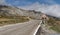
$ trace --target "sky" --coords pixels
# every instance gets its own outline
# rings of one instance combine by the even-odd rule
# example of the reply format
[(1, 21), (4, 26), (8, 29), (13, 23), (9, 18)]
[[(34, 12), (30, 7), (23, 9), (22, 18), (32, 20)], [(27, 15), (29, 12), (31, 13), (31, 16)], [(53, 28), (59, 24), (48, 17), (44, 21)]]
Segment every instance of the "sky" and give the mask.
[(60, 0), (0, 0), (0, 4), (5, 5), (16, 6), (16, 7), (25, 9), (29, 10), (33, 10), (40, 11), (49, 15), (56, 16), (56, 17), (60, 17)]
[(37, 2), (40, 4), (44, 4), (51, 5), (56, 4), (60, 4), (60, 0), (5, 0), (6, 3), (16, 6), (23, 6), (30, 5)]

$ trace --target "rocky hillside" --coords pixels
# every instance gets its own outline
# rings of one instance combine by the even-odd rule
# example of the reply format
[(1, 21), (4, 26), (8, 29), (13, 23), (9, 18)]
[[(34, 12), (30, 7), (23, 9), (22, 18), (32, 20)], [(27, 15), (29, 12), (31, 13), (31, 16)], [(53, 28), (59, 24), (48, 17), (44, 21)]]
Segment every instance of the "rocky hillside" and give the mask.
[(9, 6), (4, 5), (0, 5), (0, 17), (3, 16), (18, 16), (23, 14), (21, 12), (18, 8)]
[(35, 19), (40, 19), (40, 16), (43, 14), (41, 12), (37, 12), (34, 10), (26, 10), (20, 9), (16, 7), (8, 6), (4, 5), (0, 5), (0, 17), (5, 16), (28, 16)]
[(36, 19), (40, 19), (40, 18), (43, 13), (35, 11), (36, 10), (22, 10), (23, 12), (23, 16), (29, 16), (31, 18)]
[(4, 5), (0, 5), (0, 26), (11, 24), (13, 24), (23, 22), (29, 21), (29, 18), (25, 16), (20, 16), (24, 14), (22, 12), (19, 8), (8, 6)]

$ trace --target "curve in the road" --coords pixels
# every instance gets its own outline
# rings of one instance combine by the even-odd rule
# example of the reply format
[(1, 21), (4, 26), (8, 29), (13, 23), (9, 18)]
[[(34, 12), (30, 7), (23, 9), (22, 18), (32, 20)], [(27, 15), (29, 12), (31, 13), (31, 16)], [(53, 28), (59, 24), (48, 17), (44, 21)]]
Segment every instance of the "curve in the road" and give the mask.
[(10, 26), (9, 24), (9, 26), (5, 26), (1, 28), (0, 29), (0, 35), (35, 35), (37, 31), (40, 26), (40, 24), (41, 20), (32, 20), (28, 22), (15, 24)]

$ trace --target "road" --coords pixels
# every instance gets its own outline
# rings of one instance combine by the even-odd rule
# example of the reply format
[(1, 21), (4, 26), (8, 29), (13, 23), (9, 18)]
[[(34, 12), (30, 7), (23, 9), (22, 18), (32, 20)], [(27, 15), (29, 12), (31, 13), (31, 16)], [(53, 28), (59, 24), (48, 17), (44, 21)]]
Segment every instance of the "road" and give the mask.
[(41, 20), (31, 20), (28, 22), (20, 23), (16, 24), (8, 25), (1, 27), (0, 28), (0, 35), (36, 35), (37, 30), (38, 32), (38, 27), (39, 29), (41, 22), (40, 24)]

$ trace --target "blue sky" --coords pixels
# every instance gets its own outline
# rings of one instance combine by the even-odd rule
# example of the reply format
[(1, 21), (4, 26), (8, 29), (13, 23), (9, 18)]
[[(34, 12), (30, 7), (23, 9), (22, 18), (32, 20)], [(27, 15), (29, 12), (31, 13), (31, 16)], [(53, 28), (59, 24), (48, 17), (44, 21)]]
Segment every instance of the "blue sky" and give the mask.
[(31, 9), (35, 10), (40, 11), (47, 14), (58, 17), (60, 17), (60, 0), (0, 0), (0, 4), (1, 4), (5, 5), (3, 4), (8, 5), (15, 6), (19, 8), (27, 9), (31, 10)]
[(17, 6), (21, 6), (30, 5), (33, 3), (37, 2), (39, 0), (6, 0), (7, 3), (10, 4)]
[(45, 4), (49, 5), (58, 4), (60, 5), (60, 0), (6, 0), (6, 3), (16, 6), (23, 6), (30, 5), (36, 2), (40, 3), (41, 4)]

